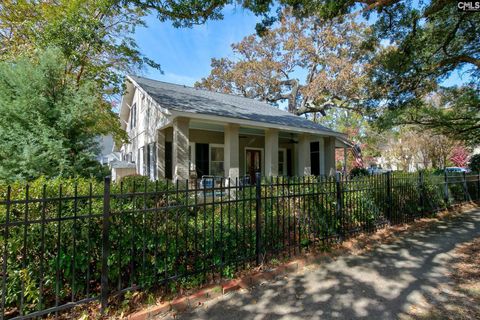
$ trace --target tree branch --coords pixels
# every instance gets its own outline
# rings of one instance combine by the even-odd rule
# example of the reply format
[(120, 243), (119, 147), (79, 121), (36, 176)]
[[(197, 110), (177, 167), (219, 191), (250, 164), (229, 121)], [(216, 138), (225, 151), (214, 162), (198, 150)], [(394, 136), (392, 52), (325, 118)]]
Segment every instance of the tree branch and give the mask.
[(437, 67), (442, 67), (453, 64), (456, 65), (460, 63), (468, 63), (472, 64), (478, 68), (480, 69), (480, 59), (475, 58), (467, 55), (457, 55), (459, 56), (454, 56), (441, 60), (437, 65)]

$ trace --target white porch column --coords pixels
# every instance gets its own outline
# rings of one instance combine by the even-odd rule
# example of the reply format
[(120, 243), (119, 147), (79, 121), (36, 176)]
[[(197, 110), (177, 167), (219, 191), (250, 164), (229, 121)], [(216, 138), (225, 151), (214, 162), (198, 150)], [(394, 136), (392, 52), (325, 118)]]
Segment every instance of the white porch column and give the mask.
[(347, 154), (348, 149), (345, 147), (343, 148), (344, 154), (344, 166), (343, 171), (344, 169), (344, 174), (347, 174), (347, 168), (348, 152)]
[(278, 176), (278, 153), (279, 141), (278, 130), (274, 129), (266, 129), (265, 132), (265, 176)]
[(304, 134), (303, 134), (299, 136), (299, 139), (297, 151), (297, 174), (300, 176), (311, 175), (310, 151), (310, 140), (308, 135)]
[(164, 179), (165, 177), (165, 131), (163, 130), (157, 130), (156, 141), (156, 162), (157, 178), (160, 179)]
[(183, 180), (189, 178), (189, 118), (176, 118), (173, 123), (173, 134), (172, 153), (174, 172), (174, 180)]
[(239, 126), (235, 124), (227, 124), (224, 128), (224, 157), (225, 175), (233, 180), (239, 177), (240, 162), (239, 161)]
[(327, 137), (329, 138), (325, 138), (325, 147), (324, 145), (325, 151), (325, 170), (327, 175), (334, 175), (336, 171), (335, 168), (335, 138), (333, 137)]

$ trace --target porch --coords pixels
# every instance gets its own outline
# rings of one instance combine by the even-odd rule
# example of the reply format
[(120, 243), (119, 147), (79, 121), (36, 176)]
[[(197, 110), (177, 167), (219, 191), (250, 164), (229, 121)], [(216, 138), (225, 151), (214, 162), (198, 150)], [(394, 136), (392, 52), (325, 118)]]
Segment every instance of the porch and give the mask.
[(153, 179), (164, 178), (176, 180), (209, 178), (222, 177), (253, 183), (258, 172), (263, 176), (285, 176), (328, 175), (335, 172), (335, 147), (343, 147), (342, 143), (335, 137), (321, 134), (297, 131), (279, 128), (256, 127), (232, 123), (225, 124), (218, 122), (182, 117), (176, 117), (169, 126), (156, 130), (155, 141), (151, 141), (145, 154), (146, 160), (139, 163), (146, 163), (143, 174), (149, 176)]

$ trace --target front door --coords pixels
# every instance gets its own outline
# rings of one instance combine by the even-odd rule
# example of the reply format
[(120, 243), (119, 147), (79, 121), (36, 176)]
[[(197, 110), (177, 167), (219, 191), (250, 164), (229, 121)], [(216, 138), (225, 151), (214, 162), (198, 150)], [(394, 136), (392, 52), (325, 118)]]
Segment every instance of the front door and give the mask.
[(250, 178), (250, 181), (252, 184), (256, 182), (256, 174), (257, 172), (261, 172), (261, 151), (259, 150), (255, 150), (247, 149), (246, 152), (246, 171)]

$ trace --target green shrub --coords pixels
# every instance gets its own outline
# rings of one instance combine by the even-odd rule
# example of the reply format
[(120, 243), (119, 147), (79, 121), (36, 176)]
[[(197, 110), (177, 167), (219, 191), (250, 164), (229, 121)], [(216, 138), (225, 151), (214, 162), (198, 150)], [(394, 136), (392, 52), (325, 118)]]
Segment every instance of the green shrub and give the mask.
[(470, 159), (468, 166), (471, 171), (476, 173), (479, 172), (480, 172), (480, 154), (474, 154)]
[(358, 167), (356, 167), (349, 171), (351, 172), (349, 173), (351, 177), (366, 176), (370, 175), (369, 174), (368, 170), (364, 168)]
[[(255, 260), (256, 226), (256, 186), (246, 186), (212, 196), (212, 192), (186, 190), (185, 184), (168, 181), (153, 182), (142, 176), (131, 176), (111, 185), (108, 270), (108, 275), (111, 291), (137, 285), (145, 289), (154, 288), (165, 284), (163, 280), (169, 278), (172, 290), (178, 285), (188, 288), (210, 281), (214, 272), (230, 278), (243, 266)], [(104, 183), (94, 179), (52, 179), (39, 178), (28, 185), (29, 203), (24, 203), (28, 187), (19, 182), (11, 185), (10, 200), (14, 201), (9, 208), (9, 221), (14, 224), (9, 229), (6, 243), (4, 227), (0, 232), (0, 247), (7, 249), (7, 285), (5, 294), (7, 310), (20, 306), (22, 287), (24, 292), (25, 312), (52, 307), (58, 294), (60, 304), (100, 294)], [(261, 199), (261, 218), (263, 247), (267, 258), (275, 257), (297, 248), (320, 244), (362, 231), (371, 231), (388, 223), (401, 223), (445, 207), (443, 175), (396, 173), (389, 175), (359, 176), (337, 182), (334, 177), (313, 177), (266, 179), (262, 180)], [(449, 188), (449, 203), (463, 201), (465, 196), (463, 185), (452, 178)], [(0, 183), (0, 224), (6, 223), (6, 209), (7, 185)], [(476, 179), (467, 183), (467, 189), (472, 197), (478, 194)], [(340, 204), (337, 198), (337, 186), (341, 188)], [(387, 192), (388, 178), (392, 187), (391, 192)], [(49, 200), (43, 202), (37, 200), (45, 197)], [(43, 288), (43, 295), (39, 290), (41, 284)]]

